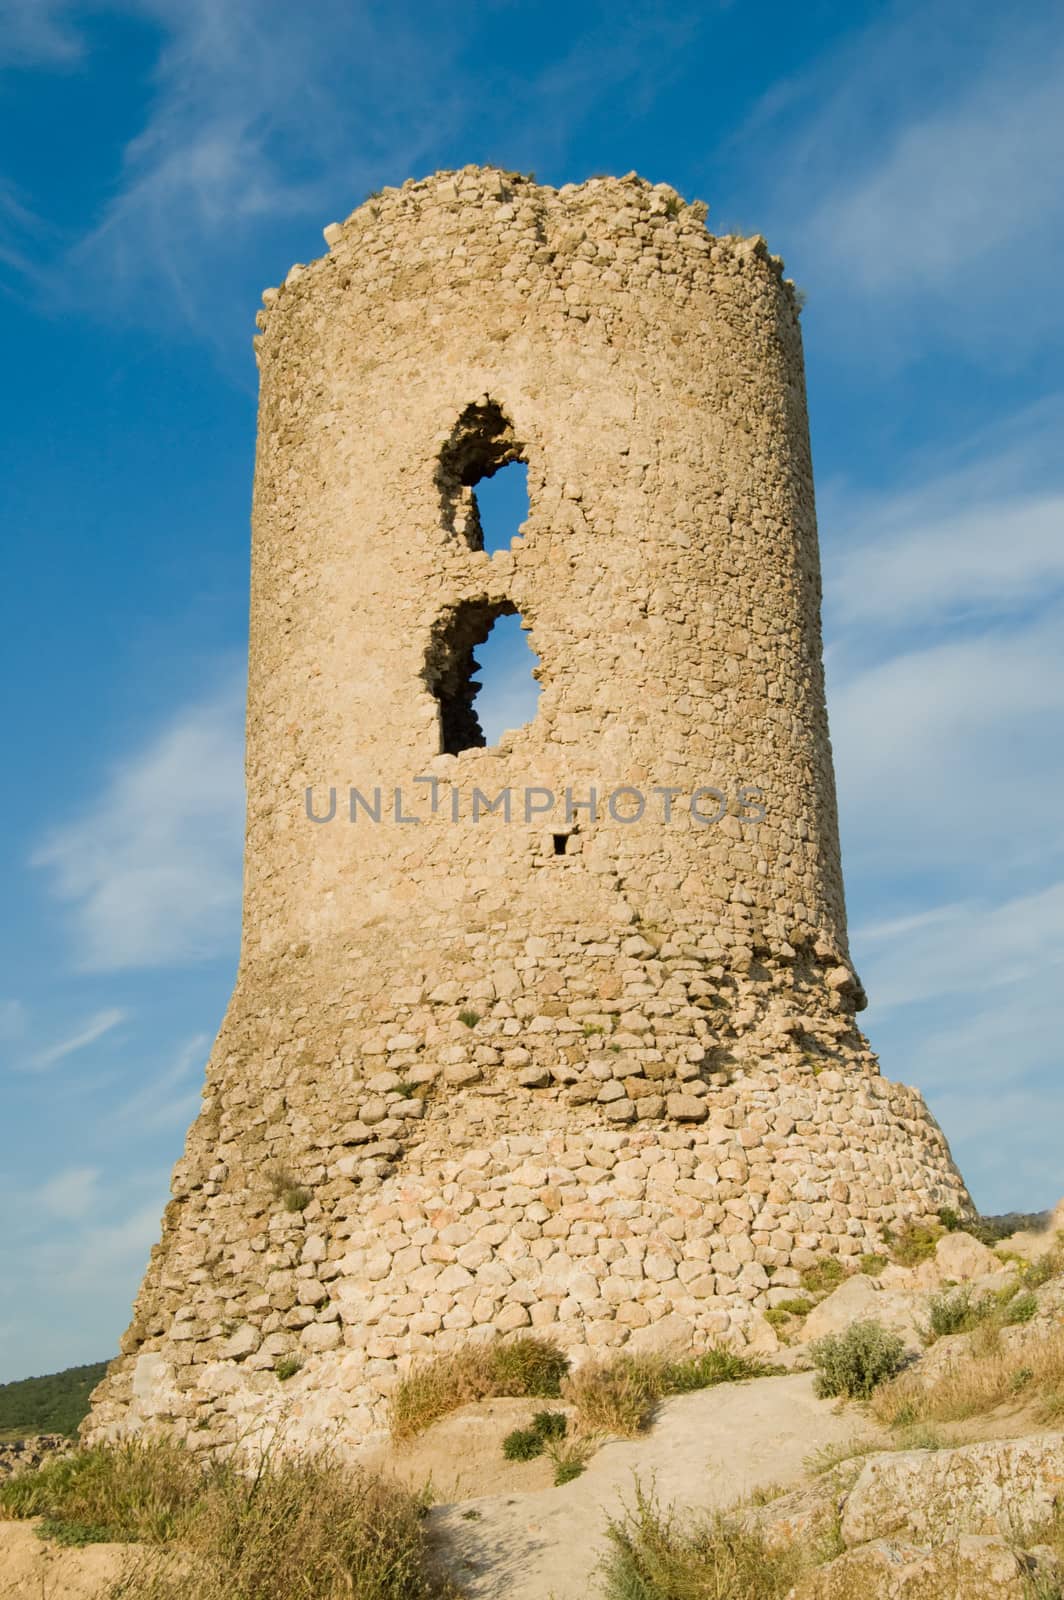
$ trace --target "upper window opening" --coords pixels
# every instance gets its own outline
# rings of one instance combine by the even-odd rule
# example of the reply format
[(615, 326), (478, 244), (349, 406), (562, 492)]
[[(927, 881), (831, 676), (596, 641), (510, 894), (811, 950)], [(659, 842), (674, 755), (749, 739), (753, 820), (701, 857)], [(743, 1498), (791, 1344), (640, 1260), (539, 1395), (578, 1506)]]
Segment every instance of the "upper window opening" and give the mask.
[[(444, 526), (465, 540), (472, 549), (493, 551), (509, 548), (509, 540), (527, 513), (527, 473), (495, 491), (485, 485), (506, 467), (524, 461), (523, 447), (514, 434), (513, 426), (496, 401), (488, 399), (466, 407), (440, 454), (437, 475)], [(484, 511), (498, 530), (501, 521), (512, 523), (512, 531), (493, 531), (490, 544), (486, 541), (478, 495), (473, 490), (480, 484)], [(496, 494), (502, 503), (496, 506)]]
[(527, 484), (528, 470), (526, 463), (514, 461), (481, 480), (474, 495), (481, 539), (480, 548), (489, 554), (510, 549), (512, 539), (518, 536), (521, 525), (529, 515), (529, 504)]
[(453, 754), (498, 743), (503, 733), (526, 724), (534, 718), (539, 691), (537, 681), (539, 664), (515, 607), (509, 602), (483, 601), (466, 601), (443, 615), (433, 633), (426, 662), (426, 679), (439, 704), (440, 752)]

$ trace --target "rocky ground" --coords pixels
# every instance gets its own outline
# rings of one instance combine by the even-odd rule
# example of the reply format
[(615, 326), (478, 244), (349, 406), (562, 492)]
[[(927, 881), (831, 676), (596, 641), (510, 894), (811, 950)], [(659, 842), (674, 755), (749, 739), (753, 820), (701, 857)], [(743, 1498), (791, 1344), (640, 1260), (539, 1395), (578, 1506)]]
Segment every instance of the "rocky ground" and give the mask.
[[(775, 1323), (784, 1373), (665, 1400), (647, 1434), (601, 1444), (577, 1479), (554, 1488), (547, 1461), (504, 1462), (501, 1441), (535, 1406), (529, 1401), (494, 1399), (453, 1412), (400, 1452), (387, 1452), (377, 1464), (415, 1487), (431, 1482), (437, 1502), (428, 1519), (435, 1557), (469, 1600), (584, 1600), (601, 1594), (607, 1523), (621, 1515), (640, 1486), (684, 1518), (735, 1506), (774, 1543), (817, 1542), (831, 1556), (792, 1591), (797, 1600), (1056, 1600), (1064, 1594), (1060, 1536), (1064, 1512), (1064, 1270), (1049, 1254), (1064, 1223), (1064, 1202), (1045, 1229), (1020, 1232), (992, 1249), (964, 1232), (945, 1233), (910, 1266), (869, 1258), (862, 1272), (808, 1292), (806, 1312), (782, 1310)], [(0, 1523), (1, 1600), (101, 1600), (122, 1563), (120, 1547), (59, 1551), (36, 1538), (30, 1523)], [(909, 1370), (866, 1405), (816, 1397), (809, 1356), (812, 1341), (870, 1318), (899, 1333), (913, 1356)], [(976, 1304), (1006, 1303), (1018, 1278), (1025, 1284), (1015, 1321), (983, 1322), (928, 1340), (931, 1310), (945, 1296), (967, 1293)], [(18, 1465), (32, 1465), (37, 1448), (23, 1452)]]

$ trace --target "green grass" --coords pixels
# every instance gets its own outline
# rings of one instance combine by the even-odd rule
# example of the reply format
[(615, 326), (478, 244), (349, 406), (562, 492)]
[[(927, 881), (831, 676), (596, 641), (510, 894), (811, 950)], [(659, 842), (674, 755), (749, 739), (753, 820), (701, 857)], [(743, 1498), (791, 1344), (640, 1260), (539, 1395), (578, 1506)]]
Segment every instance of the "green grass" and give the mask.
[(0, 1385), (0, 1439), (16, 1439), (43, 1433), (53, 1433), (73, 1436), (87, 1413), (91, 1392), (104, 1377), (108, 1362), (98, 1362), (70, 1368), (54, 1374), (15, 1381)]

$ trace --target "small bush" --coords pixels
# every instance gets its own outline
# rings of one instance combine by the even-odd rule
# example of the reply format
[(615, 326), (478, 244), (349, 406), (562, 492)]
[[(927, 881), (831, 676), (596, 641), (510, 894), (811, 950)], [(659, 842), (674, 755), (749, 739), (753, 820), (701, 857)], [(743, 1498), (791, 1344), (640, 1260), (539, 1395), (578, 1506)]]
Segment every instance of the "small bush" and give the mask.
[(585, 1469), (586, 1462), (570, 1456), (555, 1462), (554, 1486), (562, 1486), (580, 1476)]
[(564, 1412), (555, 1412), (544, 1410), (534, 1414), (531, 1423), (531, 1431), (544, 1441), (562, 1438), (567, 1434), (568, 1420)]
[(395, 1386), (390, 1405), (390, 1425), (392, 1437), (398, 1443), (411, 1438), (462, 1405), (485, 1398), (500, 1396), (557, 1398), (562, 1380), (568, 1370), (568, 1359), (552, 1341), (534, 1336), (524, 1336), (508, 1342), (498, 1341), (488, 1344), (470, 1344), (448, 1354), (418, 1364)]
[(890, 1247), (894, 1262), (905, 1267), (913, 1267), (930, 1258), (934, 1253), (937, 1242), (943, 1236), (944, 1230), (940, 1226), (909, 1222), (897, 1235), (891, 1236)]
[(528, 1461), (542, 1454), (544, 1447), (544, 1439), (532, 1429), (519, 1429), (511, 1432), (503, 1440), (503, 1455), (507, 1460), (520, 1461)]
[(560, 1393), (560, 1385), (569, 1368), (568, 1359), (551, 1340), (533, 1336), (524, 1336), (509, 1342), (501, 1342), (487, 1347), (491, 1354), (491, 1368), (493, 1379), (498, 1386), (494, 1392), (501, 1395), (543, 1398), (557, 1398)]
[(1022, 1263), (1021, 1270), (1024, 1285), (1031, 1289), (1040, 1287), (1053, 1278), (1064, 1273), (1064, 1234), (1058, 1234), (1054, 1246), (1035, 1261)]
[(719, 1600), (782, 1600), (811, 1561), (796, 1544), (770, 1545), (760, 1531), (740, 1518), (719, 1513), (704, 1521), (682, 1524), (673, 1511), (663, 1511), (652, 1496), (637, 1486), (635, 1506), (606, 1528), (610, 1547), (604, 1570), (606, 1600)]
[(276, 1375), (280, 1381), (284, 1382), (296, 1375), (302, 1368), (303, 1362), (298, 1356), (289, 1355), (280, 1358), (276, 1364), (274, 1370)]
[(877, 1276), (888, 1266), (888, 1257), (883, 1254), (871, 1252), (862, 1254), (859, 1261), (859, 1269), (864, 1275)]
[(946, 1291), (933, 1295), (929, 1303), (930, 1335), (934, 1338), (945, 1337), (968, 1331), (991, 1314), (995, 1308), (995, 1302), (991, 1299), (973, 1300), (970, 1289), (965, 1287)]
[(470, 1029), (474, 1028), (481, 1019), (481, 1014), (472, 1009), (463, 1009), (458, 1014), (458, 1020)]
[(809, 1300), (798, 1296), (781, 1301), (778, 1308), (789, 1315), (797, 1317), (805, 1317), (813, 1308), (813, 1303)]
[(1038, 1311), (1038, 1301), (1036, 1295), (1028, 1289), (1014, 1295), (1008, 1300), (1003, 1309), (1003, 1319), (1006, 1325), (1014, 1325), (1030, 1322)]
[(803, 1270), (800, 1275), (802, 1287), (809, 1293), (819, 1295), (828, 1293), (840, 1284), (847, 1275), (844, 1268), (836, 1256), (826, 1256), (812, 1266)]
[(524, 1461), (536, 1458), (553, 1442), (564, 1437), (567, 1431), (567, 1416), (563, 1413), (544, 1410), (536, 1413), (527, 1429), (514, 1430), (503, 1439), (503, 1453), (506, 1459)]
[(815, 1383), (816, 1393), (822, 1397), (839, 1396), (866, 1399), (879, 1384), (897, 1375), (907, 1362), (904, 1340), (873, 1320), (857, 1321), (843, 1332), (814, 1341), (809, 1352), (817, 1372)]

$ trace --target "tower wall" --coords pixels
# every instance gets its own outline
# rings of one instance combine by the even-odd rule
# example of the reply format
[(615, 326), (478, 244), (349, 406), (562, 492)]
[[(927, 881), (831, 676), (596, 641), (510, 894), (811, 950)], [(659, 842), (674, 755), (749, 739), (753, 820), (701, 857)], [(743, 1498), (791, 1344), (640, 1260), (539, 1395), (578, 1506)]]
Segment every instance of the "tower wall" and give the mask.
[[(355, 1447), (380, 1427), (388, 1388), (412, 1356), (527, 1327), (547, 1329), (573, 1352), (665, 1336), (773, 1343), (761, 1313), (825, 1250), (853, 1259), (898, 1219), (971, 1206), (942, 1136), (915, 1091), (884, 1082), (854, 1018), (865, 997), (849, 963), (819, 634), (819, 571), (798, 320), (791, 287), (761, 241), (711, 237), (698, 209), (633, 177), (553, 190), (494, 170), (468, 169), (384, 192), (327, 233), (331, 252), (268, 293), (257, 344), (262, 386), (254, 502), (245, 901), (241, 970), (122, 1356), (95, 1397), (91, 1433), (165, 1422), (210, 1441), (295, 1407), (294, 1436), (314, 1437), (326, 1419)], [(470, 661), (493, 616), (518, 610), (541, 662), (538, 715), (492, 749), (471, 747)], [(474, 483), (513, 458), (528, 462), (530, 517), (508, 553), (479, 549)], [(553, 811), (525, 816), (526, 792), (554, 794)], [(511, 806), (473, 817), (474, 790)], [(275, 1367), (293, 1355), (305, 1365), (282, 1389)]]

